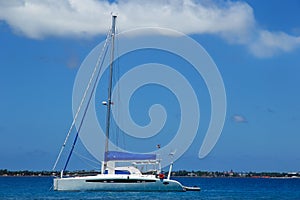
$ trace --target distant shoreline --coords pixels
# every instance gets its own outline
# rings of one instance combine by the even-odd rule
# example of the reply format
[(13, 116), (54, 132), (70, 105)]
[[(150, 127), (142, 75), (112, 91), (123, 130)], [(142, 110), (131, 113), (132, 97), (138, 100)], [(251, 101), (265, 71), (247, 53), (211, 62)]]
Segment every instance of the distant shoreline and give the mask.
[[(221, 172), (201, 171), (192, 171), (181, 170), (177, 171), (173, 171), (171, 177), (184, 177), (207, 178), (300, 178), (300, 172), (243, 172), (225, 171)], [(33, 171), (25, 170), (15, 171), (11, 171), (3, 168), (0, 172), (0, 177), (52, 177), (61, 175), (59, 171)], [(67, 171), (63, 174), (66, 176), (74, 176), (95, 175), (101, 173), (97, 171), (88, 171), (82, 170), (80, 171)], [(166, 175), (167, 175), (167, 172), (162, 172)]]
[[(173, 176), (171, 177), (178, 178), (193, 178), (198, 179), (196, 178), (209, 179), (217, 178), (232, 179), (244, 179), (242, 178), (249, 179), (300, 179), (300, 177), (209, 177), (191, 176)], [(18, 178), (16, 177), (23, 178), (53, 178), (56, 176), (52, 176), (42, 175), (43, 176), (32, 175), (16, 176), (12, 175), (6, 176), (0, 175), (1, 178)]]

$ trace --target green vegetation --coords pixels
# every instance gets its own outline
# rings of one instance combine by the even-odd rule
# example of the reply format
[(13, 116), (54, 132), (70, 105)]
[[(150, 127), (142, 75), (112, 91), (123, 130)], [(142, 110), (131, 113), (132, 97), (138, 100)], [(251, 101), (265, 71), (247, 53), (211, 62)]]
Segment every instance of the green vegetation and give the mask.
[(2, 169), (1, 171), (0, 169), (0, 176), (50, 176), (54, 173), (53, 172), (45, 171), (30, 171), (26, 170), (18, 171), (10, 171), (6, 169)]
[[(60, 172), (58, 171), (30, 171), (26, 170), (16, 171), (10, 171), (6, 169), (0, 169), (0, 176), (56, 176), (60, 175)], [(80, 175), (94, 175), (100, 173), (95, 171), (89, 171), (81, 170), (79, 171), (71, 171), (73, 172), (65, 171), (64, 174), (67, 175), (71, 176)]]
[(300, 179), (300, 172), (296, 173), (276, 172), (235, 172), (231, 170), (232, 171), (217, 172), (219, 171), (214, 172), (204, 171), (193, 171), (189, 172), (184, 170), (182, 170), (178, 171), (172, 172), (172, 176), (182, 176), (201, 177), (239, 177), (260, 178), (279, 177), (299, 177)]
[[(173, 171), (171, 176), (176, 176), (197, 177), (231, 177), (235, 177), (256, 178), (283, 177), (287, 178), (291, 177), (296, 178), (300, 178), (300, 172), (289, 173), (283, 172), (241, 172), (227, 171), (221, 172), (215, 171), (217, 172), (201, 171), (192, 171), (181, 170), (177, 171)], [(6, 169), (0, 169), (0, 176), (56, 176), (60, 174), (60, 172), (56, 171), (55, 172), (51, 171), (30, 171), (26, 170), (18, 171), (10, 171)], [(63, 173), (71, 176), (78, 175), (91, 175), (99, 173), (100, 172), (94, 171), (90, 171), (80, 170), (82, 171), (77, 171), (67, 172)], [(166, 177), (168, 172), (165, 172)]]

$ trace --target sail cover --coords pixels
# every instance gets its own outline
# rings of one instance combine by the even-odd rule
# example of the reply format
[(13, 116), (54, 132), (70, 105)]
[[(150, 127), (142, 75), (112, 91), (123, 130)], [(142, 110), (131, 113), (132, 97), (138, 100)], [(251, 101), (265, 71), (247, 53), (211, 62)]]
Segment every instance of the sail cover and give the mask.
[(156, 154), (139, 154), (123, 152), (113, 151), (109, 151), (105, 153), (105, 160), (108, 161), (116, 161), (133, 160), (156, 160)]

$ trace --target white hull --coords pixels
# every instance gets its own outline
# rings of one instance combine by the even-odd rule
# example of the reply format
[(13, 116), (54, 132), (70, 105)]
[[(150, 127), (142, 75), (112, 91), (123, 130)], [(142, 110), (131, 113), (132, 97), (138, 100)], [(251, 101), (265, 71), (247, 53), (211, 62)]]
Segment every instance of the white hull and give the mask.
[(53, 182), (54, 190), (63, 191), (81, 191), (85, 190), (92, 191), (181, 191), (181, 192), (185, 191), (185, 187), (184, 187), (178, 182), (174, 180), (162, 179), (157, 178), (153, 175), (144, 175), (140, 176), (134, 175), (117, 175), (107, 174), (101, 175), (102, 174), (94, 176), (75, 177), (59, 178), (54, 178)]

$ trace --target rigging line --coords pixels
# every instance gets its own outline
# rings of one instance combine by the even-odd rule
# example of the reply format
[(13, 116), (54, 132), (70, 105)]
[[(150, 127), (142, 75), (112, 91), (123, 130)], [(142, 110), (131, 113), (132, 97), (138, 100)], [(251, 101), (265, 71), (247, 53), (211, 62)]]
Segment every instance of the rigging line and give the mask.
[(101, 162), (93, 160), (85, 156), (84, 156), (76, 151), (73, 151), (77, 156), (91, 162), (95, 164), (99, 164), (100, 166)]
[[(124, 146), (124, 141), (122, 143), (122, 138), (124, 140), (124, 136), (121, 134), (121, 130), (123, 130), (119, 127), (123, 127), (121, 121), (119, 120), (123, 118), (120, 117), (120, 109), (116, 109), (115, 116), (119, 125), (114, 127), (115, 129), (114, 133), (115, 131), (116, 140), (115, 138), (116, 146), (120, 148), (120, 144)], [(120, 64), (120, 60), (121, 59), (117, 59), (116, 61), (115, 74), (114, 72), (115, 83), (118, 83), (119, 80), (121, 76), (120, 77), (121, 69)], [(116, 96), (116, 100), (118, 104), (115, 106), (120, 107), (121, 107), (122, 103), (121, 101), (120, 88), (120, 84), (116, 84), (117, 86), (116, 90), (115, 88), (117, 94)], [(115, 48), (117, 56), (119, 58), (119, 42), (120, 44), (119, 37), (117, 37), (115, 38), (116, 43)], [(117, 34), (119, 32), (119, 28), (117, 27), (116, 26), (116, 30)]]
[[(100, 64), (100, 68), (98, 72), (93, 86), (91, 92), (91, 94), (88, 99), (87, 104), (83, 113), (82, 120), (81, 118), (80, 124), (79, 126), (74, 140), (69, 154), (67, 160), (63, 169), (64, 172), (68, 164), (74, 149), (75, 145), (77, 141), (78, 137), (80, 131), (85, 117), (91, 100), (95, 89), (96, 88), (96, 84), (98, 81), (100, 74), (104, 61), (104, 59), (102, 59), (102, 62)], [(108, 50), (108, 48), (106, 48), (104, 52), (104, 56), (105, 56)], [(99, 59), (98, 58), (96, 65), (98, 65), (99, 64), (98, 61), (100, 62), (101, 60)]]
[[(73, 151), (75, 155), (79, 157), (79, 159), (83, 161), (84, 163), (90, 167), (92, 167), (94, 169), (99, 169), (99, 165), (102, 163), (98, 162), (97, 162), (86, 157), (82, 155), (75, 151)], [(96, 166), (95, 166), (89, 163), (90, 162), (96, 164), (98, 165)]]
[[(93, 72), (88, 84), (86, 88), (83, 96), (79, 106), (75, 115), (73, 119), (73, 121), (69, 130), (62, 146), (56, 160), (54, 165), (52, 169), (52, 171), (55, 170), (56, 167), (63, 151), (65, 147), (72, 130), (73, 129), (78, 116), (84, 101), (85, 101), (86, 96), (89, 89), (92, 81), (96, 72), (97, 67), (98, 67), (101, 60), (101, 58), (103, 58), (106, 53), (107, 45), (110, 38), (110, 34), (111, 30), (109, 30), (107, 34), (107, 35), (104, 46), (103, 47), (97, 61)], [(101, 71), (101, 70), (102, 69), (98, 70)]]
[[(114, 75), (115, 84), (118, 83), (118, 82), (120, 78), (120, 59), (117, 59), (116, 62), (116, 67), (114, 68), (116, 73), (114, 73), (115, 77)], [(116, 140), (115, 138), (116, 146), (120, 147), (119, 146), (119, 139), (120, 133), (120, 129), (117, 125), (114, 127), (115, 129), (114, 133), (115, 131)], [(115, 39), (116, 42), (115, 49), (117, 57), (119, 58), (119, 39), (117, 36)], [(117, 100), (116, 100), (118, 103), (117, 107), (119, 107), (120, 102), (120, 94), (119, 96), (120, 90), (120, 84), (117, 84), (117, 90), (116, 88), (117, 94)], [(119, 110), (121, 109), (117, 109), (116, 116), (117, 122), (120, 122), (120, 115)], [(118, 30), (118, 27), (116, 27), (116, 35), (119, 31)]]

